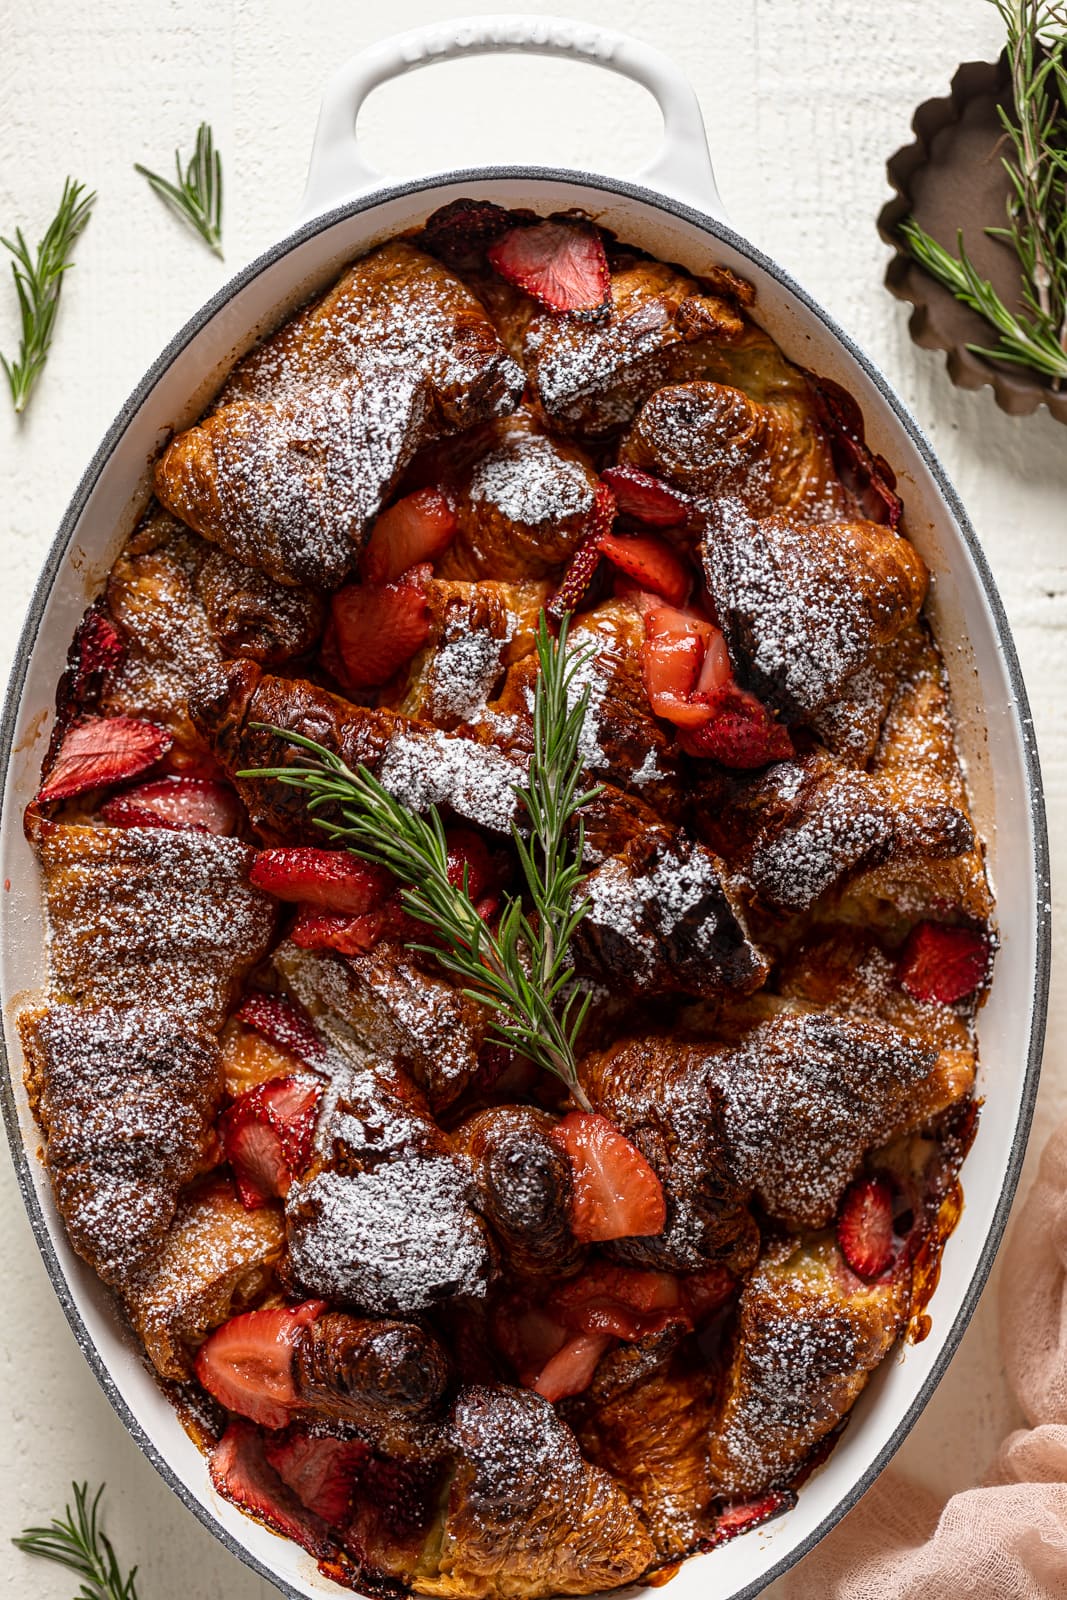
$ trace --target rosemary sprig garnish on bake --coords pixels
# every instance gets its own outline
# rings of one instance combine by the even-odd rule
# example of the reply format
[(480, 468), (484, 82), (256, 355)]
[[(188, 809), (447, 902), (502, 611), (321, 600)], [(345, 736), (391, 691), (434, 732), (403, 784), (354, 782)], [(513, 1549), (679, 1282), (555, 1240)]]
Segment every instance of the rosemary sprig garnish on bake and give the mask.
[(74, 1511), (67, 1503), (64, 1518), (55, 1517), (47, 1527), (29, 1527), (11, 1541), (17, 1548), (68, 1568), (83, 1580), (75, 1600), (138, 1600), (135, 1584), (136, 1565), (123, 1577), (114, 1549), (99, 1523), (99, 1504), (104, 1488), (103, 1483), (90, 1502), (87, 1482), (73, 1485)]
[(565, 616), (554, 641), (542, 612), (536, 637), (540, 668), (534, 703), (534, 742), (526, 785), (514, 789), (529, 821), (529, 838), (514, 823), (512, 830), (526, 886), (529, 910), (519, 895), (506, 897), (495, 934), (483, 921), (467, 894), (467, 867), (461, 889), (448, 877), (448, 844), (440, 815), (434, 806), (422, 817), (395, 799), (362, 764), (353, 772), (340, 758), (312, 740), (276, 727), (270, 731), (308, 751), (309, 761), (296, 767), (254, 769), (237, 774), (244, 778), (271, 777), (306, 791), (311, 813), (327, 806), (340, 812), (340, 822), (315, 815), (316, 824), (353, 854), (388, 868), (403, 884), (403, 908), (427, 927), (440, 943), (413, 944), (463, 981), (465, 994), (492, 1008), (494, 1038), (562, 1079), (581, 1108), (591, 1109), (577, 1078), (576, 1044), (591, 998), (578, 987), (568, 951), (589, 903), (575, 899), (583, 877), (584, 829), (580, 810), (600, 793), (600, 786), (583, 790), (579, 740), (589, 701), (589, 688), (574, 696), (574, 678), (588, 655), (566, 651), (570, 616)]
[(12, 271), (20, 308), (20, 346), (16, 361), (0, 356), (17, 414), (23, 412), (46, 361), (52, 343), (64, 275), (73, 264), (70, 259), (71, 250), (86, 225), (96, 196), (94, 192), (86, 192), (84, 185), (67, 178), (57, 212), (37, 247), (36, 255), (32, 255), (21, 228), (16, 228), (14, 239), (4, 238), (0, 241), (13, 257)]
[(223, 191), (221, 157), (214, 148), (212, 132), (208, 124), (203, 121), (198, 128), (194, 153), (183, 172), (180, 150), (175, 150), (176, 184), (137, 163), (134, 168), (147, 179), (150, 185), (179, 216), (202, 237), (217, 256), (223, 257), (221, 238)]
[(992, 0), (1007, 27), (1006, 52), (1012, 83), (1012, 106), (997, 108), (1012, 151), (1002, 158), (1012, 186), (1008, 204), (1009, 225), (984, 230), (1012, 245), (1021, 269), (1023, 311), (1015, 314), (973, 266), (958, 235), (958, 257), (939, 244), (910, 217), (899, 229), (914, 258), (958, 299), (979, 313), (1000, 336), (995, 347), (968, 346), (978, 354), (1028, 367), (1052, 378), (1057, 388), (1067, 373), (1067, 7), (1062, 0)]

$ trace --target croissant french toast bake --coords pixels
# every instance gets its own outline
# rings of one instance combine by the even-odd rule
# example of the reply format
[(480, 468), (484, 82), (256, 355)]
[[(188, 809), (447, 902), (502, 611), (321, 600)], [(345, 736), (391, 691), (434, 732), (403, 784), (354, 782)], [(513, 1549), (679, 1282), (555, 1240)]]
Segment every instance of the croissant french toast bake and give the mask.
[(897, 1341), (921, 1337), (978, 1115), (974, 1018), (992, 980), (994, 906), (956, 745), (949, 681), (924, 607), (928, 581), (888, 464), (869, 450), (851, 397), (789, 361), (760, 326), (752, 286), (710, 260), (700, 275), (651, 258), (588, 221), (460, 199), (350, 264), (335, 285), (239, 360), (205, 416), (169, 440), (154, 465), (154, 496), (73, 638), (39, 790), (25, 816), (49, 918), (49, 986), (20, 1012), (26, 1083), (59, 1213), (208, 1460), (217, 1493), (310, 1553), (328, 1579), (359, 1593), (526, 1600), (637, 1584), (789, 1510)]

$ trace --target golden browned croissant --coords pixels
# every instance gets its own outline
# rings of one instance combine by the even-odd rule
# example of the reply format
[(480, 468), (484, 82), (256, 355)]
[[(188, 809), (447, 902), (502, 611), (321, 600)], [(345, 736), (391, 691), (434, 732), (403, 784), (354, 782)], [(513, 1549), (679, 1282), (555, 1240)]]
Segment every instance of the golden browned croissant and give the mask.
[(736, 500), (719, 505), (702, 548), (704, 573), (737, 677), (762, 699), (793, 719), (810, 718), (841, 693), (853, 675), (868, 664), (878, 647), (887, 643), (916, 618), (926, 593), (927, 572), (914, 547), (886, 526), (868, 522), (829, 522), (804, 526), (782, 515), (753, 519)]
[(850, 1409), (873, 1371), (902, 1331), (908, 1299), (906, 1274), (895, 1273), (868, 1285), (849, 1271), (833, 1238), (823, 1234), (806, 1242), (796, 1241), (769, 1251), (743, 1289), (737, 1344), (724, 1407), (710, 1438), (710, 1469), (717, 1486), (727, 1494), (746, 1494), (786, 1480)]
[(308, 651), (319, 639), (325, 618), (325, 606), (322, 596), (312, 589), (290, 587), (277, 583), (262, 570), (244, 563), (216, 548), (208, 554), (196, 577), (196, 591), (224, 656), (244, 656), (266, 664), (278, 664)]
[(281, 1258), (285, 1241), (283, 1217), (279, 1206), (264, 1206), (250, 1211), (239, 1201), (228, 1178), (215, 1175), (185, 1192), (160, 1247), (124, 1284), (123, 1304), (160, 1375), (179, 1381), (189, 1374), (192, 1353), (210, 1330), (258, 1302), (273, 1280), (273, 1270)]
[(536, 1600), (546, 1596), (589, 1594), (637, 1579), (653, 1559), (654, 1549), (646, 1526), (631, 1502), (610, 1474), (584, 1460), (572, 1433), (547, 1401), (529, 1391), (499, 1386), (474, 1386), (460, 1390), (453, 1409), (450, 1430), (455, 1466), (438, 1524), (428, 1539), (411, 1584), (417, 1593), (468, 1600)]
[(563, 1273), (575, 1265), (579, 1254), (569, 1222), (573, 1186), (572, 1167), (560, 1144), (550, 1136), (556, 1119), (537, 1109), (513, 1104), (484, 1109), (462, 1123), (453, 1136), (454, 1147), (472, 1161), (475, 1178), (475, 1202), (504, 1246), (507, 1262), (521, 1274)]
[[(484, 721), (488, 704), (500, 691), (508, 668), (533, 652), (537, 619), (549, 593), (549, 584), (533, 580), (516, 584), (498, 582), (430, 579), (423, 585), (432, 624), (427, 646), (414, 657), (395, 704), (404, 715), (428, 721), (445, 730)], [(395, 703), (382, 697), (382, 705)]]
[(214, 414), (173, 440), (156, 464), (156, 493), (167, 508), (228, 553), (263, 569), (280, 582), (334, 589), (352, 569), (376, 515), (420, 446), (443, 434), (510, 411), (522, 392), (522, 372), (507, 355), (482, 307), (458, 279), (430, 257), (399, 241), (379, 249), (358, 261), (321, 302), (302, 313), (236, 369)]
[(660, 388), (646, 401), (620, 448), (619, 459), (653, 474), (701, 501), (736, 496), (755, 518), (781, 511), (805, 522), (832, 521), (845, 516), (850, 508), (848, 498), (836, 475), (828, 444), (806, 405), (793, 392), (766, 404), (751, 399), (740, 389), (704, 380)]
[(182, 1024), (172, 1013), (146, 1005), (135, 1009), (51, 1005), (41, 1010), (22, 1012), (19, 1022), (30, 1102), (48, 1142), (48, 1165), (55, 1198), (74, 1248), (106, 1282), (121, 1288), (156, 1253), (174, 1217), (181, 1188), (207, 1165), (222, 1088), (218, 1048)]

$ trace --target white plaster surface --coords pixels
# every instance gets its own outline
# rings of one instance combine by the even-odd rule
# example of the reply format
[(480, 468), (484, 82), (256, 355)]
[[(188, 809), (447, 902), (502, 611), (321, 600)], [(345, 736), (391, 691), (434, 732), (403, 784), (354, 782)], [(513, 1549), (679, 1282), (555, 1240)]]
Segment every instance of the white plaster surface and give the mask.
[[(112, 416), (165, 341), (224, 279), (287, 228), (298, 204), (321, 86), (338, 62), (372, 39), (462, 10), (503, 9), (459, 0), (312, 0), (301, 6), (277, 0), (0, 0), (0, 233), (21, 222), (34, 240), (49, 218), (68, 171), (97, 188), (100, 198), (65, 291), (56, 346), (27, 419), (18, 425), (0, 396), (0, 667), (6, 673), (31, 586), (67, 500)], [(885, 370), (932, 439), (972, 515), (1004, 597), (1028, 681), (1048, 789), (1058, 913), (1067, 836), (1067, 720), (1060, 699), (1067, 677), (1067, 431), (1044, 414), (1013, 421), (997, 411), (989, 391), (966, 395), (950, 387), (938, 357), (910, 344), (905, 311), (881, 287), (886, 255), (873, 221), (887, 194), (884, 159), (908, 139), (913, 107), (946, 87), (958, 61), (995, 56), (999, 31), (994, 9), (975, 0), (898, 0), (875, 8), (855, 0), (573, 0), (546, 7), (530, 2), (526, 10), (569, 12), (632, 32), (672, 53), (689, 71), (703, 107), (725, 206), (741, 230), (789, 267)], [(227, 1555), (178, 1503), (131, 1443), (78, 1353), (40, 1263), (5, 1156), (0, 1162), (0, 1439), (0, 1595), (67, 1600), (74, 1580), (10, 1549), (5, 1536), (59, 1508), (72, 1477), (108, 1480), (108, 1525), (121, 1551), (141, 1563), (141, 1600), (264, 1600), (273, 1590)], [(570, 63), (494, 59), (435, 68), (379, 91), (361, 123), (370, 156), (393, 172), (515, 158), (626, 173), (653, 148), (659, 118), (639, 88)], [(953, 1366), (898, 1458), (899, 1465), (945, 1492), (976, 1481), (1001, 1435), (1018, 1421), (1004, 1387), (995, 1331), (994, 1278)], [(136, 159), (163, 169), (203, 116), (211, 121), (226, 164), (225, 267), (174, 221), (131, 168)], [(1062, 967), (1054, 981), (1050, 1043), (1028, 1172), (1046, 1133), (1067, 1111), (1067, 1073), (1059, 1045), (1067, 1014)], [(14, 294), (0, 276), (0, 350), (15, 344)]]

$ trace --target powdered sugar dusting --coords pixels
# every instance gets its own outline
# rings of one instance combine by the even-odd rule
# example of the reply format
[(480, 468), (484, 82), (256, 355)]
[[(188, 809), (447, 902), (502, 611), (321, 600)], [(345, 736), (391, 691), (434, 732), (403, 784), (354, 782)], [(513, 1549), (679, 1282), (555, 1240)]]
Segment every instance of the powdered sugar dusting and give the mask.
[(397, 731), (390, 738), (377, 773), (380, 782), (400, 803), (421, 814), (433, 806), (447, 806), (460, 816), (496, 832), (507, 833), (520, 812), (513, 788), (524, 781), (526, 769), (522, 758), (461, 737), (415, 728)]

